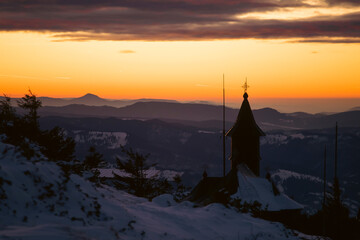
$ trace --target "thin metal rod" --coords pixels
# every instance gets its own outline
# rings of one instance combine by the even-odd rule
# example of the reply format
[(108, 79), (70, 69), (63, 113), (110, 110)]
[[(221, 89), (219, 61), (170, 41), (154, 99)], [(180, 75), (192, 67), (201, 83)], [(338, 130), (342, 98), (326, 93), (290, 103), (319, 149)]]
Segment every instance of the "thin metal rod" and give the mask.
[(323, 196), (323, 209), (325, 208), (326, 200), (326, 156), (327, 158), (326, 153), (326, 146), (325, 144), (324, 155), (324, 174), (323, 178), (324, 176)]
[(322, 228), (323, 226), (323, 235), (325, 235), (326, 229), (326, 218), (325, 214), (326, 210), (325, 212), (326, 202), (326, 146), (325, 144), (324, 153), (324, 184), (323, 189), (324, 187), (323, 192), (323, 207), (322, 205), (323, 214), (322, 212), (323, 216), (322, 217), (323, 223), (321, 224), (323, 224)]
[(223, 76), (223, 177), (225, 177), (225, 169), (226, 165), (225, 167), (226, 161), (226, 151), (225, 146), (226, 148), (225, 139), (225, 88), (224, 73)]

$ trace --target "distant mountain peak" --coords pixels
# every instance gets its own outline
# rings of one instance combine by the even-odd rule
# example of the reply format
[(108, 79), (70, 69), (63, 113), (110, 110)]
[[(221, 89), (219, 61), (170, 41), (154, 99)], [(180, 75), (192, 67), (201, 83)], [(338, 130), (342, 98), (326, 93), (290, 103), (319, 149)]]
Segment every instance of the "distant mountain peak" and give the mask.
[(78, 98), (73, 99), (72, 102), (72, 103), (77, 104), (83, 104), (93, 106), (102, 106), (107, 104), (105, 103), (109, 102), (105, 99), (99, 97), (99, 96), (89, 93), (88, 93), (83, 96)]
[(88, 93), (83, 96), (78, 98), (85, 99), (85, 98), (88, 99), (102, 99), (100, 97), (94, 94)]

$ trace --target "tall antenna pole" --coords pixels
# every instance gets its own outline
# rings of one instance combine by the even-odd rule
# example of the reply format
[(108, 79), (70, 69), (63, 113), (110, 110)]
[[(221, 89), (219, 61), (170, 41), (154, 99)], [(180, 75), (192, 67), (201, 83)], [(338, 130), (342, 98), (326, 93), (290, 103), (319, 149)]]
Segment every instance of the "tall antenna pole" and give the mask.
[(325, 144), (324, 153), (324, 179), (323, 200), (323, 204), (322, 208), (323, 212), (323, 233), (325, 236), (326, 228), (325, 210), (326, 200), (326, 146)]
[(226, 146), (225, 141), (225, 88), (224, 73), (223, 75), (223, 177), (225, 177), (225, 165), (226, 159), (225, 144)]
[(334, 177), (337, 178), (337, 169), (338, 153), (338, 125), (336, 121), (336, 127), (335, 142), (335, 167), (334, 165), (335, 169)]
[[(334, 180), (333, 189), (334, 199), (336, 206), (340, 207), (341, 203), (340, 197), (341, 193), (339, 185), (339, 183), (337, 175), (338, 149), (338, 125), (336, 121), (336, 125), (335, 144), (335, 163)], [(339, 215), (338, 211), (335, 211), (335, 238), (337, 239), (339, 234), (339, 230), (338, 219)]]
[(324, 177), (323, 175), (324, 179), (324, 184), (323, 188), (324, 186), (323, 193), (323, 209), (325, 208), (326, 200), (326, 146), (325, 144), (324, 155)]

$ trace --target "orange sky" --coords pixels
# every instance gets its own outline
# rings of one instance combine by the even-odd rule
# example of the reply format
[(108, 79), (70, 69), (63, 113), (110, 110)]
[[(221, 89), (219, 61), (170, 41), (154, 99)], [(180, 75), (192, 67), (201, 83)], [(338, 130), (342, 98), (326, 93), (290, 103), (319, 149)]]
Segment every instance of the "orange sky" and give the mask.
[(247, 76), (250, 86), (249, 91), (253, 97), (335, 97), (360, 98), (360, 44), (300, 43), (288, 43), (284, 40), (234, 40), (200, 41), (150, 42), (137, 41), (117, 42), (118, 41), (54, 42), (47, 34), (25, 33), (2, 33), (0, 35), (0, 51), (3, 56), (0, 60), (0, 77), (2, 92), (14, 96), (24, 95), (29, 86), (38, 96), (75, 97), (90, 92), (108, 98), (152, 98), (214, 100), (221, 98), (222, 74), (225, 73), (227, 95), (229, 99), (241, 97), (243, 91), (241, 87)]
[(0, 72), (1, 92), (13, 97), (22, 96), (29, 88), (39, 96), (64, 97), (78, 97), (87, 93), (93, 93), (105, 98), (123, 99), (152, 98), (187, 100), (221, 101), (222, 87), (222, 74), (225, 73), (227, 101), (235, 102), (242, 98), (242, 87), (246, 77), (250, 86), (249, 95), (254, 98), (360, 98), (360, 30), (358, 23), (360, 16), (360, 5), (353, 1), (303, 0), (294, 5), (289, 1), (279, 2), (275, 0), (253, 1), (254, 5), (244, 2), (207, 0), (196, 2), (190, 0), (170, 1), (156, 0), (152, 6), (141, 0), (136, 5), (110, 0), (105, 2), (95, 1), (89, 3), (79, 0), (72, 4), (57, 2), (52, 5), (39, 1), (33, 3), (15, 0), (0, 4)]

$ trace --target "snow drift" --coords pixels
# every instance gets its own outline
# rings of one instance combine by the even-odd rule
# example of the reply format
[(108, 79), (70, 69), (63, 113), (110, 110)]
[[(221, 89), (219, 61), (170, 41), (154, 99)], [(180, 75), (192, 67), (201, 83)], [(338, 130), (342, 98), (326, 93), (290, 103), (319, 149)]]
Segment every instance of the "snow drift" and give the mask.
[[(0, 142), (0, 239), (7, 239), (103, 239), (262, 239), (301, 239), (295, 232), (287, 229), (281, 224), (254, 218), (247, 214), (242, 214), (231, 208), (227, 208), (219, 204), (212, 204), (205, 207), (195, 208), (193, 204), (189, 202), (176, 203), (171, 195), (162, 195), (150, 201), (133, 196), (105, 185), (96, 186), (78, 175), (71, 175), (67, 177), (56, 163), (50, 162), (40, 154), (29, 160), (22, 156), (14, 146)], [(312, 239), (311, 236), (301, 235), (301, 238)]]

